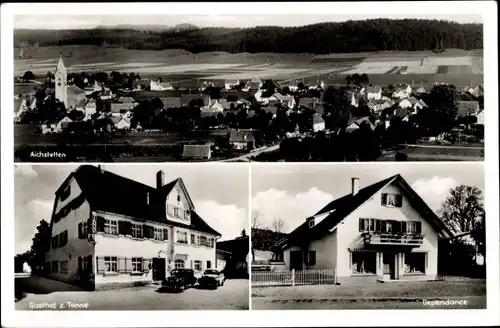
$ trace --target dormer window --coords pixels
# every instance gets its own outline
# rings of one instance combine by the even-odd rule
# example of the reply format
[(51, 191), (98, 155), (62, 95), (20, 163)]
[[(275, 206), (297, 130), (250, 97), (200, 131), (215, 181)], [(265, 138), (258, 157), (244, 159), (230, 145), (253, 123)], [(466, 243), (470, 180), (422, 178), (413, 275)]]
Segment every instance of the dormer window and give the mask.
[(310, 218), (312, 219), (309, 219), (308, 224), (309, 228), (310, 228), (314, 227), (315, 223), (315, 222), (314, 218)]
[(383, 206), (392, 207), (402, 207), (402, 195), (398, 194), (390, 193), (383, 193), (381, 197), (381, 203)]

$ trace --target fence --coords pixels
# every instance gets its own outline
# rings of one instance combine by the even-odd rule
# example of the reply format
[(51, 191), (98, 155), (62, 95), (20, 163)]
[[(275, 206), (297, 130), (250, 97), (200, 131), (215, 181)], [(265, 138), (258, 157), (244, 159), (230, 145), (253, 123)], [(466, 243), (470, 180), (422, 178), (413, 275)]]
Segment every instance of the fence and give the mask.
[(261, 272), (252, 272), (251, 277), (251, 282), (253, 287), (280, 286), (314, 285), (329, 284), (336, 284), (337, 282), (335, 270), (293, 270), (289, 271)]

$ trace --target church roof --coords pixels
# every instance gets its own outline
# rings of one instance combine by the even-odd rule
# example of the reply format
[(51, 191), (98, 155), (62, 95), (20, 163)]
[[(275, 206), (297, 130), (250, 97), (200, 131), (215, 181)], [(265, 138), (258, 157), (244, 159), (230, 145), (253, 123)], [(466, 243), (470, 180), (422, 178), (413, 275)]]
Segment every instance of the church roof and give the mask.
[(61, 74), (66, 74), (66, 72), (67, 72), (64, 64), (62, 58), (62, 54), (59, 58), (58, 66), (57, 67), (55, 73), (56, 75), (59, 72), (63, 73)]

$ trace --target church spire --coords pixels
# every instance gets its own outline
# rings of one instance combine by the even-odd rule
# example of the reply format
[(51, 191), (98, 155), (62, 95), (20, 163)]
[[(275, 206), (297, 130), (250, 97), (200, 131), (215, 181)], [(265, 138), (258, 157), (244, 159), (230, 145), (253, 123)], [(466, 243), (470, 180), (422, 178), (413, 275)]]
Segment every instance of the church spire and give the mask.
[(58, 65), (56, 69), (56, 73), (66, 74), (66, 69), (64, 64), (63, 61), (62, 53), (60, 53)]

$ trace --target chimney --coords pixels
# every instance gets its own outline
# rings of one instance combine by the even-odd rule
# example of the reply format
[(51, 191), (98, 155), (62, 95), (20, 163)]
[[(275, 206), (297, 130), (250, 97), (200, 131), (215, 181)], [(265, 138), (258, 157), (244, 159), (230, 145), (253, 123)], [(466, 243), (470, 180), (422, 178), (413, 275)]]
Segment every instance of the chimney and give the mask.
[(355, 177), (353, 177), (352, 180), (352, 195), (355, 196), (359, 191), (359, 178)]
[(157, 189), (159, 189), (165, 185), (165, 175), (164, 171), (161, 170), (157, 172), (156, 177), (156, 183)]

